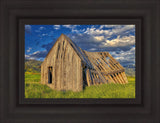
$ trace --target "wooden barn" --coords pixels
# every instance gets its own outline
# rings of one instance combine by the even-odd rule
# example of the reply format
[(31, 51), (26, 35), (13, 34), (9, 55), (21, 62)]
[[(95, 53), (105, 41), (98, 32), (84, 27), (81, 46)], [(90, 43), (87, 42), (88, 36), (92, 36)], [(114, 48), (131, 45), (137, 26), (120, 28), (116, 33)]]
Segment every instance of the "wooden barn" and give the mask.
[(61, 35), (51, 49), (46, 57), (44, 61), (41, 65), (41, 83), (47, 85), (53, 89), (66, 91), (64, 90), (81, 91), (86, 85), (88, 86), (100, 84), (113, 83), (118, 83), (123, 84), (128, 83), (127, 77), (126, 77), (124, 68), (120, 65), (120, 63), (113, 58), (108, 52), (88, 52), (83, 50), (74, 43), (72, 42), (70, 38), (63, 34), (61, 34)]

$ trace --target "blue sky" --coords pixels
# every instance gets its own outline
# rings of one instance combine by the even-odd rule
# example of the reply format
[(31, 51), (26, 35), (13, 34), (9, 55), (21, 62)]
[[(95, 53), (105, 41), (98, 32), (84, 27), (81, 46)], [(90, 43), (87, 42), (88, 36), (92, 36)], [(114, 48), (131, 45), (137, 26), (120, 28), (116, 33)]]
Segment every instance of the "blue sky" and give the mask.
[(56, 41), (57, 39), (61, 34), (62, 33), (66, 35), (74, 42), (80, 47), (84, 50), (91, 51), (89, 52), (100, 51), (107, 51), (124, 66), (133, 65), (135, 65), (135, 25), (25, 25), (25, 58), (28, 59), (32, 59), (39, 60), (43, 61), (45, 57)]

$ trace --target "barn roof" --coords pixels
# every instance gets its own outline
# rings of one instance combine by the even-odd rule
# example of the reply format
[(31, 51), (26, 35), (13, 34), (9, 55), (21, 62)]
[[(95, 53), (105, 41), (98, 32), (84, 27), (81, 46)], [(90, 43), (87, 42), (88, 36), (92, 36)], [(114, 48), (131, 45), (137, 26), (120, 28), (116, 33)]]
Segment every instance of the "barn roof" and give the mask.
[(61, 34), (61, 35), (58, 39), (58, 40), (65, 39), (69, 42), (72, 47), (80, 58), (88, 67), (93, 68), (93, 67), (89, 59), (88, 58), (88, 57), (83, 50), (74, 43), (70, 38), (63, 34)]

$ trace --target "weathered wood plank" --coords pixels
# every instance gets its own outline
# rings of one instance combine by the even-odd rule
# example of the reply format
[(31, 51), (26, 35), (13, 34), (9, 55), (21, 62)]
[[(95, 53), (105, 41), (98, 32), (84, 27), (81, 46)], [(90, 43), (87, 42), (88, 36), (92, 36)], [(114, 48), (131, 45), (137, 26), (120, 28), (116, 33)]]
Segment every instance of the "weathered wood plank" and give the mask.
[(102, 74), (101, 73), (98, 67), (97, 68), (97, 63), (92, 59), (94, 58), (89, 57), (89, 59), (94, 66), (94, 68), (98, 73), (98, 74), (102, 80), (103, 83), (107, 82), (106, 81), (106, 80)]
[(91, 84), (91, 79), (89, 71), (89, 69), (87, 69), (86, 72), (86, 78), (88, 86), (92, 85)]
[(125, 83), (128, 83), (128, 80), (124, 72), (122, 72), (122, 74), (125, 80)]
[[(104, 71), (100, 72), (104, 75), (110, 75), (115, 73), (124, 72), (124, 69), (120, 69), (122, 70), (117, 70), (113, 71), (109, 72), (111, 71), (107, 72), (102, 72)], [(95, 70), (89, 70), (92, 72), (97, 74), (98, 72)]]
[(120, 75), (120, 73), (116, 73), (119, 75), (117, 75), (119, 78), (121, 82), (121, 84), (124, 84), (124, 81)]
[[(105, 56), (103, 54), (102, 57), (103, 55), (102, 60), (106, 62), (104, 63), (108, 63), (106, 64), (108, 67), (109, 68), (111, 69), (109, 70), (116, 70), (114, 66), (109, 62), (107, 61)], [(108, 66), (108, 65), (109, 65), (110, 66)]]

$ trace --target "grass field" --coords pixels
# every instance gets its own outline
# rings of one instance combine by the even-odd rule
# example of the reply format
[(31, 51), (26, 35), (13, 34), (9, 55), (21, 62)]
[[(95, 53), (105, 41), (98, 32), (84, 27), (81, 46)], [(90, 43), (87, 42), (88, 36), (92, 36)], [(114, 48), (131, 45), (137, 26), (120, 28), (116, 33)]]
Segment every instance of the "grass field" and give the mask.
[(103, 84), (94, 86), (86, 87), (83, 91), (79, 92), (66, 91), (66, 92), (59, 91), (53, 90), (47, 86), (45, 85), (40, 84), (40, 73), (36, 73), (26, 72), (25, 75), (25, 98), (135, 98), (135, 77), (128, 77), (128, 79), (129, 83), (124, 85), (120, 84)]

